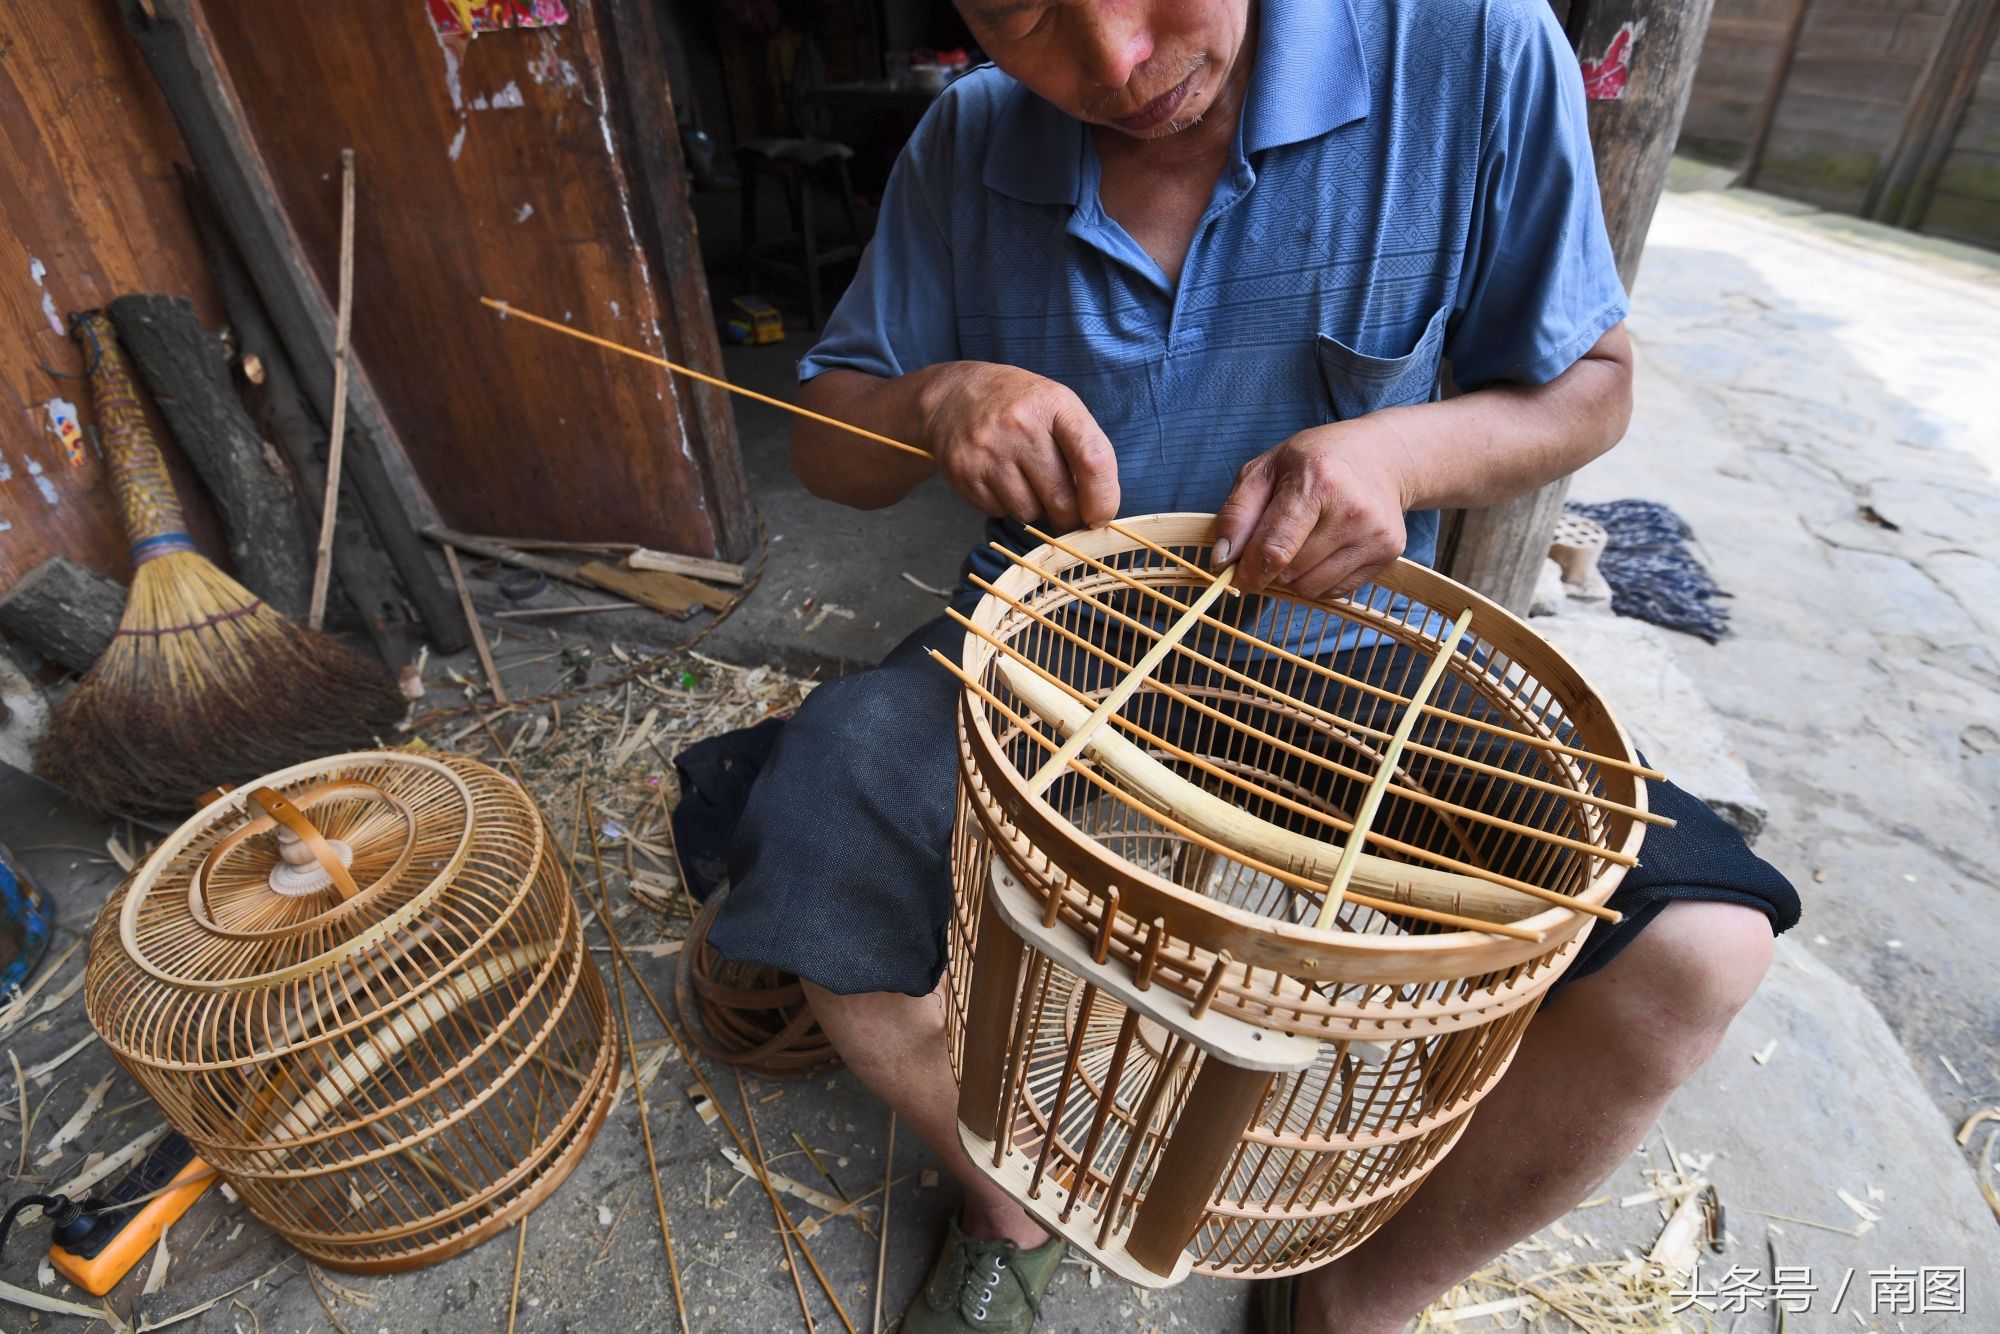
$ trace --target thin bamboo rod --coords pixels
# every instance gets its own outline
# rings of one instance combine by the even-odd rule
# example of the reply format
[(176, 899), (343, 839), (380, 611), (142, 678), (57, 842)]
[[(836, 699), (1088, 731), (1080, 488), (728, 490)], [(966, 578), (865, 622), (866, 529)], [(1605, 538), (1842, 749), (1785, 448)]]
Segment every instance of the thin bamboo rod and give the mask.
[(1200, 622), (1207, 611), (1226, 592), (1233, 582), (1236, 566), (1232, 564), (1220, 573), (1108, 694), (1091, 715), (1038, 770), (1029, 783), (1030, 794), (1040, 796), (1049, 787), (1110, 717), (1132, 696), (1189, 631)]
[(885, 1170), (882, 1191), (882, 1211), (879, 1225), (878, 1250), (874, 1284), (871, 1334), (881, 1334), (883, 1296), (882, 1291), (885, 1279), (890, 1220), (890, 1195), (893, 1179), (897, 1114), (892, 1107), (887, 1130)]
[[(642, 1081), (623, 982), (614, 967), (614, 989), (618, 1006), (627, 1056), (630, 1064), (638, 1113), (678, 1316), (683, 1334), (690, 1334), (681, 1282), (650, 1124), (645, 1085)], [(622, 958), (622, 948), (617, 943), (593, 805), (583, 790), (583, 775), (579, 774), (578, 783), (581, 821), (587, 829), (597, 876), (596, 880), (602, 925)]]
[[(1666, 776), (1657, 770), (1484, 720), (1461, 715), (1443, 707), (1427, 706), (1425, 712), (1458, 725), (1505, 737), (1531, 747), (1598, 764), (1602, 768), (1662, 781)], [(1106, 575), (1154, 599), (1180, 605), (1155, 586), (1107, 564), (1030, 525), (1026, 529), (1039, 540)], [(1310, 658), (1287, 651), (1281, 645), (1255, 641), (1261, 649), (1334, 682), (1398, 704), (1404, 702), (1391, 691), (1334, 670)], [(1080, 598), (1089, 599), (1055, 575), (1001, 544), (992, 541), (987, 544), (1018, 566)], [(1672, 819), (1597, 798), (1594, 802), (1636, 820), (1672, 828)], [(1207, 616), (1204, 623), (1239, 640), (1246, 639), (1240, 628)], [(974, 581), (985, 591), (994, 592), (992, 586), (974, 576)], [(1558, 789), (1581, 800), (1593, 800), (1586, 795)], [(1137, 539), (1137, 535), (1113, 525), (1121, 534)], [(1201, 654), (1210, 665), (1220, 667)]]
[[(806, 1240), (773, 1189), (771, 1198), (782, 1225), (789, 1233), (815, 1275), (847, 1334), (859, 1334), (836, 1293), (807, 1244)], [(757, 1155), (756, 1162), (759, 1171), (768, 1174), (764, 1161), (761, 1139), (751, 1104), (744, 1087), (741, 1066), (732, 1067), (747, 1125), (750, 1129)]]
[(441, 544), (450, 576), (472, 637), (477, 656), (487, 680), (495, 702), (501, 706), (510, 703), (474, 607), (473, 601), (454, 548), (447, 544)]
[[(1138, 531), (1111, 519), (1106, 525), (1111, 531), (1115, 532), (1169, 562), (1177, 565), (1207, 583), (1215, 577), (1214, 572), (1158, 543)], [(1051, 541), (1032, 525), (1027, 525), (1027, 530), (1042, 540)], [(1241, 590), (1232, 587), (1231, 596), (1241, 596)]]
[[(1499, 817), (1434, 796), (1407, 782), (1394, 785), (1397, 795), (1443, 813), (1474, 819), (1481, 824), (1622, 865), (1637, 865), (1634, 857), (1533, 826)], [(1365, 781), (1370, 775), (1317, 753), (1292, 744), (1208, 705), (1168, 682), (1155, 681), (1155, 688), (1162, 694), (1243, 734), (1323, 769)], [(1272, 801), (1345, 830), (1353, 827), (1330, 813), (1305, 806), (1170, 743), (1128, 719), (1113, 718), (1114, 725), (1156, 744), (1253, 796)], [(1584, 804), (1594, 804), (1586, 796), (1557, 785), (1412, 742), (1406, 749), (1437, 757)], [(1049, 619), (1046, 615), (973, 576), (978, 584), (1051, 632), (1078, 644), (1116, 669), (1129, 670), (1123, 660)], [(953, 608), (946, 608), (946, 616), (1009, 657), (1060, 684), (1066, 692), (1089, 702), (1080, 690), (1056, 678), (1012, 644), (987, 631)], [(1386, 742), (1391, 734), (1342, 719), (1294, 699), (1285, 698), (1285, 705), (1344, 729)], [(1250, 677), (1202, 656), (1221, 673), (1260, 690), (1267, 688)], [(1462, 864), (1431, 853), (1447, 869), (1456, 869)], [(1083, 595), (1081, 600), (1117, 616), (1115, 611)]]
[[(798, 1259), (792, 1248), (792, 1229), (789, 1216), (774, 1192), (770, 1197), (778, 1234), (785, 1259), (785, 1268), (792, 1280), (807, 1334), (814, 1334), (816, 1327), (800, 1274)], [(743, 1082), (740, 1067), (732, 1067), (740, 1102), (751, 1131), (756, 1153), (755, 1163), (759, 1174), (766, 1172), (760, 1135), (756, 1129), (749, 1100)]]
[[(1356, 904), (1384, 914), (1398, 914), (1439, 925), (1538, 943), (1547, 939), (1544, 932), (1351, 893), (1346, 897)], [(1325, 883), (1303, 877), (1223, 844), (1163, 813), (1153, 812), (1150, 817), (1162, 827), (1205, 850), (1235, 860), (1250, 869), (1317, 898), (1325, 891)], [(993, 693), (938, 651), (932, 649), (929, 654), (993, 709), (1044, 748), (1053, 752), (1057, 745), (1039, 732), (1032, 723), (1000, 701)], [(1079, 760), (1071, 759), (1069, 768), (1111, 797), (1123, 799), (1123, 791)], [(1564, 899), (1564, 906), (1583, 907)]]
[[(606, 933), (616, 966), (620, 964), (636, 985), (699, 1087), (743, 1158), (757, 1168), (756, 1179), (776, 1205), (776, 1191), (767, 1172), (763, 1171), (761, 1155), (753, 1155), (751, 1144), (744, 1138), (695, 1059), (694, 1054), (680, 1034), (679, 1029), (624, 948), (609, 920), (607, 903), (605, 921)], [(801, 1247), (818, 1280), (844, 1321), (846, 1317), (826, 1278), (810, 1251), (801, 1240)], [(856, 1201), (857, 1205), (872, 1197), (871, 1193)], [(859, 1334), (849, 1325), (850, 1334)]]
[(660, 357), (567, 326), (487, 296), (481, 296), (481, 303), (500, 312), (505, 316), (522, 320), (661, 367), (698, 381), (858, 436), (907, 454), (926, 459), (935, 458), (930, 452), (860, 427), (740, 386)]
[(1327, 889), (1315, 924), (1323, 930), (1333, 917), (1353, 875), (1366, 836), (1425, 702), (1432, 696), (1473, 617), (1471, 607), (1463, 611), (1439, 647), (1394, 732), (1390, 745), (1382, 756), (1376, 776), (1368, 788), (1332, 880)]
[(342, 207), (337, 278), (337, 305), (334, 350), (334, 382), (325, 483), (307, 625), (314, 631), (322, 629), (328, 592), (342, 463), (349, 372), (354, 256), (356, 158), (352, 147), (341, 150)]

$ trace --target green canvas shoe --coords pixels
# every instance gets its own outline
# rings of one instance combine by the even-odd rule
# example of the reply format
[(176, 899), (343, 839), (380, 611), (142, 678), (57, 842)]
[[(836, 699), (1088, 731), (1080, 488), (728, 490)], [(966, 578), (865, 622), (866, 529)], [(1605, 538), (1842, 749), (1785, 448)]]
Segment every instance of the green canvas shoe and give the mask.
[(1065, 1245), (1059, 1237), (1029, 1251), (1010, 1241), (988, 1241), (964, 1235), (954, 1217), (943, 1248), (930, 1276), (902, 1319), (901, 1334), (1025, 1334), (1034, 1324), (1042, 1297), (1056, 1273)]

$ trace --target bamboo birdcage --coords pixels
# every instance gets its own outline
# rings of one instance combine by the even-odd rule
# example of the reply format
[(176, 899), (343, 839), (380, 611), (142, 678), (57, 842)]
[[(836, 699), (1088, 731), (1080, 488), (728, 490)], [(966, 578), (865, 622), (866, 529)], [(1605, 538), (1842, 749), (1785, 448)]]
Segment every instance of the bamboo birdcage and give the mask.
[(289, 768), (215, 800), (171, 834), (108, 902), (93, 930), (85, 996), (91, 1022), (122, 1064), (258, 1217), (313, 1260), (349, 1272), (392, 1272), (432, 1263), (494, 1236), (549, 1195), (584, 1154), (617, 1089), (619, 1048), (602, 980), (587, 952), (562, 861), (534, 804), (514, 782), (467, 758), (384, 751), (341, 755)]
[[(1194, 1272), (1244, 1278), (1297, 1273), (1350, 1250), (1399, 1208), (1463, 1131), (1474, 1108), (1505, 1070), (1537, 1003), (1568, 965), (1637, 850), (1647, 822), (1642, 770), (1623, 731), (1577, 673), (1518, 619), (1430, 570), (1400, 562), (1361, 597), (1312, 603), (1271, 593), (1235, 597), (1194, 618), (1187, 608), (1209, 585), (1210, 516), (1160, 515), (1056, 540), (1013, 562), (966, 623), (948, 1016), (963, 1138), (973, 1159), (1041, 1221), (1127, 1280), (1158, 1287)], [(1194, 627), (1057, 775), (1039, 772), (1137, 662), (1183, 618)], [(1348, 872), (1339, 866), (1357, 821), (1364, 832)], [(1452, 619), (1464, 608), (1473, 627), (1453, 646)]]

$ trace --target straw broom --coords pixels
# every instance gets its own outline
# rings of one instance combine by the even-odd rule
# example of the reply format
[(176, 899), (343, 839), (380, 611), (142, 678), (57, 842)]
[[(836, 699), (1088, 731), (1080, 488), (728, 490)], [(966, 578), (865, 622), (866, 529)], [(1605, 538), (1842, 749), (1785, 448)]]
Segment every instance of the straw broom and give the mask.
[(114, 493), (136, 566), (125, 611), (111, 646), (55, 711), (35, 757), (43, 776), (96, 808), (139, 815), (183, 816), (210, 789), (363, 743), (399, 718), (401, 697), (389, 673), (328, 637), (306, 630), (270, 607), (195, 551), (164, 462), (133, 390), (129, 368), (106, 316), (92, 311), (76, 318), (73, 329), (88, 358), (90, 383)]

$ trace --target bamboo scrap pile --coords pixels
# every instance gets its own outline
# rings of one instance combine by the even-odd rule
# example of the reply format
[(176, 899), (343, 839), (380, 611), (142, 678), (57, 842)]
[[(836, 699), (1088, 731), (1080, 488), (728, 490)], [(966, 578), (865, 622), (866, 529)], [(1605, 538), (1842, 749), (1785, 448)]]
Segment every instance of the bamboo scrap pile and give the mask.
[[(1714, 1155), (1677, 1153), (1662, 1131), (1665, 1167), (1647, 1170), (1648, 1190), (1617, 1197), (1606, 1195), (1583, 1202), (1564, 1219), (1512, 1247), (1428, 1308), (1415, 1325), (1416, 1334), (1505, 1329), (1562, 1334), (1579, 1329), (1594, 1334), (1634, 1334), (1719, 1328), (1711, 1312), (1693, 1299), (1691, 1277), (1710, 1237), (1721, 1235), (1720, 1202), (1705, 1173)], [(1629, 1247), (1614, 1253), (1584, 1222), (1595, 1208), (1637, 1208), (1656, 1204), (1664, 1218), (1659, 1233), (1643, 1255)]]

